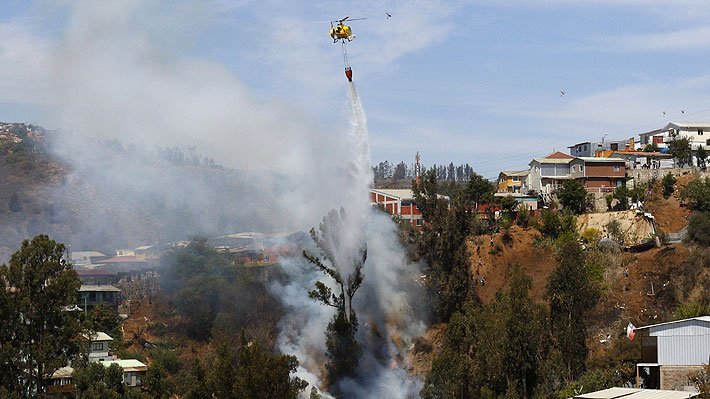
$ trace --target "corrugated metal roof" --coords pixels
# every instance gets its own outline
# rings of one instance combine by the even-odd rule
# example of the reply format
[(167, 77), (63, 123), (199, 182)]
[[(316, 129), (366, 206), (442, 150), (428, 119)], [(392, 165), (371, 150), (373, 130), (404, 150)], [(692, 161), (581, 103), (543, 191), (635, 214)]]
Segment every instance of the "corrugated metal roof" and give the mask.
[(627, 388), (620, 388), (616, 387), (581, 395), (576, 396), (573, 398), (588, 399), (614, 399), (618, 398), (629, 399), (680, 399), (691, 398), (698, 395), (697, 393), (681, 391), (647, 389)]
[(54, 372), (50, 378), (52, 379), (71, 378), (74, 370), (73, 368), (69, 366), (64, 366), (66, 367), (62, 367)]
[(650, 325), (641, 327), (637, 327), (636, 330), (640, 330), (654, 327), (667, 325), (677, 323), (687, 322), (693, 320), (697, 320), (710, 323), (710, 316), (699, 316), (701, 317), (697, 317), (686, 319), (678, 320), (667, 322)]
[(121, 292), (121, 289), (118, 288), (112, 285), (82, 285), (79, 290), (81, 292)]
[(575, 159), (574, 157), (570, 158), (534, 158), (533, 161), (535, 161), (539, 163), (552, 164), (567, 164), (571, 162), (571, 161)]
[(118, 360), (102, 361), (98, 362), (105, 367), (109, 367), (113, 364), (118, 364), (125, 371), (146, 371), (149, 367), (138, 360), (134, 359), (120, 359)]

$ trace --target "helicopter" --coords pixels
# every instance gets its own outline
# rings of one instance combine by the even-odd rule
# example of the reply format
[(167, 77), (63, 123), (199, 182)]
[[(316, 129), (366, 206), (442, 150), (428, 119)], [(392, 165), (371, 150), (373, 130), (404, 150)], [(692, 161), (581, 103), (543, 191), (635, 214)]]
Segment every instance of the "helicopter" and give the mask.
[[(346, 41), (348, 42), (352, 41), (355, 37), (352, 33), (350, 26), (344, 25), (345, 20), (353, 21), (367, 19), (365, 18), (357, 18), (351, 19), (347, 16), (339, 20), (330, 21), (331, 25), (330, 34), (334, 44), (340, 41), (342, 45), (343, 57), (345, 65), (345, 74), (349, 81), (352, 82), (352, 71), (350, 67), (347, 54)], [(333, 24), (337, 22), (337, 26)]]
[[(351, 41), (356, 37), (352, 34), (350, 26), (342, 24), (347, 20), (352, 21), (359, 20), (363, 20), (367, 18), (357, 18), (351, 19), (347, 16), (339, 20), (331, 21), (330, 35), (336, 44), (339, 40), (346, 41), (344, 40)], [(337, 22), (337, 25), (332, 25)]]

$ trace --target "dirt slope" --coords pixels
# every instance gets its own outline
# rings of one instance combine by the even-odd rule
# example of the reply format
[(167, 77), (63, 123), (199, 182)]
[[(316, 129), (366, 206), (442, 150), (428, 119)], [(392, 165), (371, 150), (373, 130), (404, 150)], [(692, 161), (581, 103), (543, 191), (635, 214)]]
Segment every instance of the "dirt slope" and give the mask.
[[(502, 241), (502, 233), (493, 235), (494, 251), (491, 251), (489, 235), (471, 237), (468, 244), (471, 255), (471, 264), (472, 272), (478, 280), (477, 292), (482, 301), (486, 303), (493, 299), (497, 290), (508, 287), (508, 267), (512, 262), (517, 262), (526, 267), (527, 272), (532, 278), (531, 296), (536, 300), (542, 300), (547, 279), (549, 275), (557, 264), (554, 253), (551, 249), (539, 249), (533, 246), (534, 239), (540, 235), (537, 231), (531, 228), (526, 230), (518, 226), (512, 226), (511, 233), (513, 238), (511, 245), (505, 245)], [(482, 263), (479, 275), (475, 274), (479, 261), (478, 241), (480, 244), (480, 255)], [(485, 276), (485, 286), (481, 285), (479, 280)]]

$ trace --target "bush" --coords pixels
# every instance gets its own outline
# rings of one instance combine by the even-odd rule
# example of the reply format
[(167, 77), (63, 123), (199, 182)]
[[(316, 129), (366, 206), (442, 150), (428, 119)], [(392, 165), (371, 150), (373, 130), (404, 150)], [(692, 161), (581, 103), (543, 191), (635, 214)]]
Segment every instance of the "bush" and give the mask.
[(688, 228), (688, 238), (695, 243), (705, 246), (710, 246), (710, 212), (693, 212), (690, 218)]
[(610, 237), (611, 238), (619, 243), (624, 242), (625, 236), (621, 229), (621, 225), (619, 221), (614, 219), (608, 222), (605, 226)]
[(530, 212), (527, 207), (523, 206), (518, 212), (517, 217), (517, 224), (523, 228), (526, 229), (528, 228), (530, 224), (531, 218)]
[(159, 321), (150, 325), (148, 329), (152, 332), (157, 336), (163, 336), (166, 332), (166, 328), (165, 324)]
[(600, 238), (601, 240), (602, 233), (600, 230), (593, 228), (587, 228), (582, 234), (582, 239), (583, 239), (585, 243), (590, 243), (597, 242)]
[(689, 207), (697, 211), (706, 212), (710, 212), (710, 178), (703, 179), (696, 179), (687, 184), (683, 189), (681, 193), (681, 198), (688, 202)]
[(664, 198), (668, 199), (673, 193), (675, 189), (674, 186), (675, 185), (677, 181), (673, 175), (670, 172), (664, 176), (661, 182), (663, 187), (663, 194)]
[(541, 214), (541, 222), (537, 227), (540, 232), (546, 237), (556, 239), (565, 233), (576, 231), (576, 219), (572, 213), (560, 213), (550, 210), (543, 210)]
[(674, 312), (674, 319), (679, 320), (703, 316), (710, 316), (710, 303), (706, 302), (701, 302), (691, 301), (687, 302), (678, 304)]

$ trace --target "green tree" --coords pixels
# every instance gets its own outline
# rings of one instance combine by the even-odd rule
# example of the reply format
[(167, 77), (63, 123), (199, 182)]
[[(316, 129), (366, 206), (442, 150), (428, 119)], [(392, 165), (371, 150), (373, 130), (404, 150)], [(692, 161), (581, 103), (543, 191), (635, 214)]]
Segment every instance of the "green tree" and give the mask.
[(582, 183), (574, 179), (566, 180), (562, 187), (557, 193), (557, 196), (563, 208), (572, 212), (577, 215), (585, 213), (590, 209), (590, 205), (593, 206), (593, 202), (590, 199), (590, 195), (586, 190)]
[(82, 399), (104, 399), (121, 399), (126, 397), (127, 390), (123, 383), (123, 369), (117, 364), (113, 364), (108, 367), (104, 367), (101, 363), (93, 362), (84, 367), (78, 367), (73, 371), (72, 378), (77, 396)]
[(680, 166), (683, 167), (686, 165), (692, 165), (692, 157), (690, 140), (685, 137), (680, 138), (676, 138), (670, 141), (668, 147), (671, 155), (678, 160)]
[(707, 163), (708, 153), (705, 149), (703, 145), (699, 145), (697, 150), (696, 153), (697, 165), (700, 169), (704, 171), (707, 167)]
[(518, 207), (521, 204), (516, 199), (511, 196), (506, 196), (501, 198), (500, 198), (499, 202), (500, 206), (504, 213), (509, 214), (513, 213)]
[(153, 399), (167, 399), (173, 394), (174, 388), (172, 384), (168, 379), (166, 370), (160, 364), (156, 363), (149, 367), (143, 380), (143, 387), (151, 397)]
[(466, 301), (475, 296), (475, 289), (471, 282), (469, 255), (466, 240), (473, 230), (476, 223), (471, 205), (471, 197), (469, 193), (460, 194), (451, 200), (450, 207), (445, 200), (438, 197), (436, 175), (430, 171), (421, 180), (420, 184), (413, 187), (416, 202), (424, 205), (422, 211), (426, 223), (418, 243), (418, 253), (426, 260), (429, 267), (427, 271), (427, 285), (436, 295), (435, 301), (437, 314), (440, 320), (447, 321), (455, 311), (460, 310)]
[(461, 310), (454, 313), (447, 328), (445, 341), (441, 351), (433, 362), (420, 395), (423, 399), (486, 398), (507, 397), (526, 398), (531, 396), (539, 379), (539, 362), (544, 353), (546, 312), (543, 305), (535, 305), (529, 294), (531, 281), (522, 266), (513, 263), (510, 267), (510, 289), (506, 292), (498, 292), (491, 304), (480, 306), (474, 302), (467, 302)]
[(669, 172), (669, 173), (665, 175), (662, 179), (661, 183), (663, 188), (663, 194), (664, 198), (668, 199), (673, 193), (675, 190), (674, 184), (675, 185), (677, 181), (673, 175)]
[(710, 212), (700, 212), (696, 211), (691, 214), (688, 227), (688, 236), (691, 241), (704, 246), (710, 246)]
[(614, 190), (613, 197), (618, 203), (614, 206), (614, 210), (620, 211), (629, 209), (629, 200), (631, 193), (624, 184), (618, 187)]
[(681, 198), (685, 201), (691, 209), (702, 212), (710, 212), (710, 178), (707, 177), (703, 179), (696, 179), (688, 183), (681, 191)]
[(643, 149), (644, 152), (659, 152), (660, 150), (656, 142), (653, 143), (647, 144)]
[(85, 322), (86, 329), (96, 332), (105, 332), (115, 339), (121, 337), (120, 328), (120, 319), (117, 313), (104, 303), (99, 303), (89, 312)]
[(558, 265), (549, 277), (546, 289), (546, 297), (549, 301), (552, 330), (556, 344), (560, 351), (564, 363), (563, 380), (570, 382), (579, 376), (584, 370), (588, 349), (585, 342), (587, 335), (587, 313), (596, 303), (599, 295), (598, 291), (589, 280), (588, 274), (585, 268), (585, 254), (577, 241), (570, 239), (563, 243), (561, 247)]
[(79, 352), (79, 345), (76, 339), (82, 331), (79, 313), (67, 309), (79, 302), (79, 288), (81, 283), (76, 273), (64, 258), (65, 247), (43, 235), (39, 235), (30, 240), (23, 241), (20, 249), (12, 255), (8, 265), (0, 265), (0, 281), (4, 282), (5, 289), (0, 290), (0, 309), (3, 315), (0, 321), (0, 364), (4, 365), (0, 378), (3, 386), (14, 392), (25, 392), (29, 397), (45, 391), (44, 378), (66, 365), (68, 360)]
[[(242, 331), (236, 353), (229, 344), (225, 343), (218, 348), (216, 359), (207, 379), (210, 393), (208, 397), (217, 397), (221, 399), (266, 399), (275, 398), (294, 399), (298, 398), (300, 392), (304, 391), (308, 384), (299, 378), (290, 376), (298, 366), (298, 360), (293, 356), (272, 354), (266, 350), (256, 341), (247, 341)], [(204, 398), (208, 390), (200, 387), (190, 391), (188, 398), (195, 399)], [(197, 378), (204, 375), (200, 368), (193, 368), (193, 376)]]
[(574, 215), (568, 212), (558, 212), (551, 210), (541, 210), (541, 222), (537, 227), (542, 235), (549, 238), (556, 239), (567, 233), (572, 233), (576, 231), (576, 219)]
[(466, 187), (465, 192), (466, 197), (474, 206), (485, 203), (491, 203), (494, 195), (496, 191), (496, 187), (491, 182), (480, 175), (473, 173)]
[(212, 399), (212, 394), (207, 383), (207, 374), (199, 359), (195, 357), (191, 365), (190, 374), (188, 377), (189, 385), (189, 389), (185, 395), (185, 399)]
[[(308, 261), (334, 280), (339, 289), (340, 293), (334, 293), (332, 289), (320, 281), (315, 282), (316, 288), (308, 293), (310, 298), (336, 309), (336, 313), (326, 329), (326, 338), (327, 356), (330, 361), (326, 365), (330, 387), (334, 387), (341, 378), (352, 375), (362, 354), (361, 347), (354, 337), (358, 327), (358, 320), (352, 306), (353, 297), (362, 284), (363, 278), (362, 270), (367, 257), (367, 250), (364, 243), (352, 254), (342, 253), (349, 251), (343, 235), (349, 223), (345, 211), (341, 208), (340, 212), (332, 210), (325, 216), (319, 226), (319, 231), (311, 229), (311, 236), (323, 257), (329, 263), (325, 263), (318, 257), (312, 256), (304, 250), (303, 255)], [(347, 259), (348, 264), (339, 264), (337, 259)], [(341, 274), (345, 270), (351, 270), (348, 275)]]

